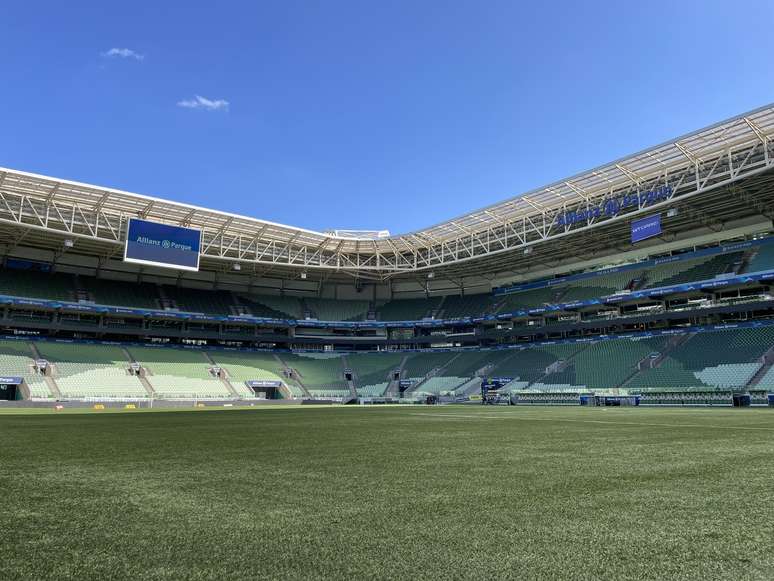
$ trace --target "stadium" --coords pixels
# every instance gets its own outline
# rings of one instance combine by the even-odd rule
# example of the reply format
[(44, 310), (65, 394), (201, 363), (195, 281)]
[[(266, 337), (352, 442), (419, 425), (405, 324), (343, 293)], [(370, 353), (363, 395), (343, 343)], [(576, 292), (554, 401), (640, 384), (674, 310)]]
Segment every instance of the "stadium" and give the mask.
[(5, 169), (0, 170), (0, 233), (2, 244), (3, 364), (4, 398), (25, 405), (192, 405), (277, 401), (296, 402), (376, 403), (410, 401), (471, 402), (482, 396), (481, 382), (497, 377), (496, 391), (512, 403), (539, 403), (545, 398), (580, 404), (583, 396), (638, 399), (638, 405), (768, 405), (768, 393), (774, 390), (771, 282), (774, 278), (774, 252), (771, 135), (774, 130), (774, 107), (768, 106), (456, 219), (405, 235), (350, 231), (321, 233), (148, 197)]
[(0, 518), (20, 555), (0, 566), (2, 577), (155, 578), (555, 578), (573, 571), (572, 578), (772, 578), (770, 460), (774, 439), (774, 105), (768, 105), (460, 217), (406, 234), (349, 230), (319, 232), (118, 190), (0, 167), (0, 304), (0, 423), (3, 427), (6, 497), (22, 500)]

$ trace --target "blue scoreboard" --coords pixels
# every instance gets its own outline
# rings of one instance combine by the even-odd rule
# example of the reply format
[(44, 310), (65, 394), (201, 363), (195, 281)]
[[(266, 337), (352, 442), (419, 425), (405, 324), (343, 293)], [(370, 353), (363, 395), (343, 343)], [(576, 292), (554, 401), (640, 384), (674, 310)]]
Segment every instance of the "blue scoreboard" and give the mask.
[(161, 267), (195, 271), (199, 270), (199, 256), (201, 244), (201, 230), (158, 223), (140, 219), (130, 218), (124, 256), (124, 261)]

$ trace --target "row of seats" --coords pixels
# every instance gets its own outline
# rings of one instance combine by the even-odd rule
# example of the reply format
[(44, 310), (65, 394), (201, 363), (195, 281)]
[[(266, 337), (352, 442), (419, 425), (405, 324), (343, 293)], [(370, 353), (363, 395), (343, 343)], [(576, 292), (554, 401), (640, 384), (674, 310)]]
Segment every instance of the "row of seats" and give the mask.
[(677, 405), (700, 406), (721, 405), (728, 406), (732, 405), (732, 393), (725, 391), (720, 391), (716, 392), (678, 392), (656, 393), (646, 393), (641, 395), (640, 400), (640, 405), (668, 405), (673, 406)]

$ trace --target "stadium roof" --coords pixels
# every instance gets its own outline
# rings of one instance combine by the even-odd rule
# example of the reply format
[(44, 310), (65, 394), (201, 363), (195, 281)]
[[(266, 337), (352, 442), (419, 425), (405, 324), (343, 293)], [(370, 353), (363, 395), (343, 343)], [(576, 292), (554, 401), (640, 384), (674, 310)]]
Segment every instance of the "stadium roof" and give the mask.
[[(324, 269), (345, 272), (351, 275), (382, 278), (425, 270), (451, 268), (466, 262), (465, 269), (472, 269), (471, 259), (486, 266), (488, 257), (513, 254), (514, 250), (573, 233), (594, 228), (737, 182), (770, 170), (774, 156), (774, 103), (618, 160), (456, 218), (411, 233), (381, 237), (369, 233), (359, 238), (356, 231), (320, 232), (113, 189), (0, 168), (0, 222), (2, 226), (30, 229), (51, 235), (77, 238), (79, 246), (99, 252), (124, 243), (128, 218), (137, 216), (165, 223), (195, 227), (203, 229), (203, 258), (262, 264), (298, 270)], [(636, 207), (610, 215), (589, 214), (583, 220), (566, 225), (559, 217), (569, 211), (591, 209), (612, 198), (628, 193), (642, 194), (664, 185), (670, 186), (670, 198), (657, 204), (639, 203)]]

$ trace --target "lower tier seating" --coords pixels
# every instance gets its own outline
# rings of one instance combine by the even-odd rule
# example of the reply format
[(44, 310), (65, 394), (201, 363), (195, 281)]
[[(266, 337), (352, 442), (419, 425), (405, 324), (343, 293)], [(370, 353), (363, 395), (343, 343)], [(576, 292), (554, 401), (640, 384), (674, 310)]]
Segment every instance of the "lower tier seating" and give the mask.
[(43, 376), (35, 371), (32, 351), (28, 343), (20, 341), (0, 341), (0, 375), (7, 376), (22, 377), (28, 387), (31, 397), (37, 399), (50, 399), (55, 396), (51, 391)]
[[(50, 399), (59, 391), (63, 398), (148, 398), (147, 384), (128, 372), (133, 360), (139, 362), (148, 373), (145, 378), (157, 397), (199, 399), (209, 398), (224, 399), (236, 397), (228, 385), (212, 374), (212, 367), (220, 366), (240, 398), (254, 396), (244, 382), (252, 380), (269, 380), (284, 383), (294, 396), (341, 397), (351, 396), (353, 387), (363, 397), (384, 395), (396, 370), (401, 370), (401, 379), (414, 381), (407, 394), (448, 394), (475, 393), (480, 385), (480, 376), (511, 378), (506, 391), (573, 392), (619, 390), (623, 393), (664, 393), (673, 390), (700, 392), (759, 389), (762, 393), (774, 390), (774, 368), (767, 367), (774, 338), (774, 327), (752, 328), (734, 328), (667, 337), (613, 339), (569, 344), (560, 343), (495, 350), (479, 350), (346, 353), (297, 353), (213, 349), (208, 352), (196, 349), (50, 341), (22, 341), (0, 340), (0, 375), (23, 377), (32, 397)], [(35, 370), (35, 350), (50, 363), (51, 378), (46, 378)], [(346, 368), (354, 374), (350, 384), (345, 377)], [(291, 368), (295, 379), (287, 375)]]

